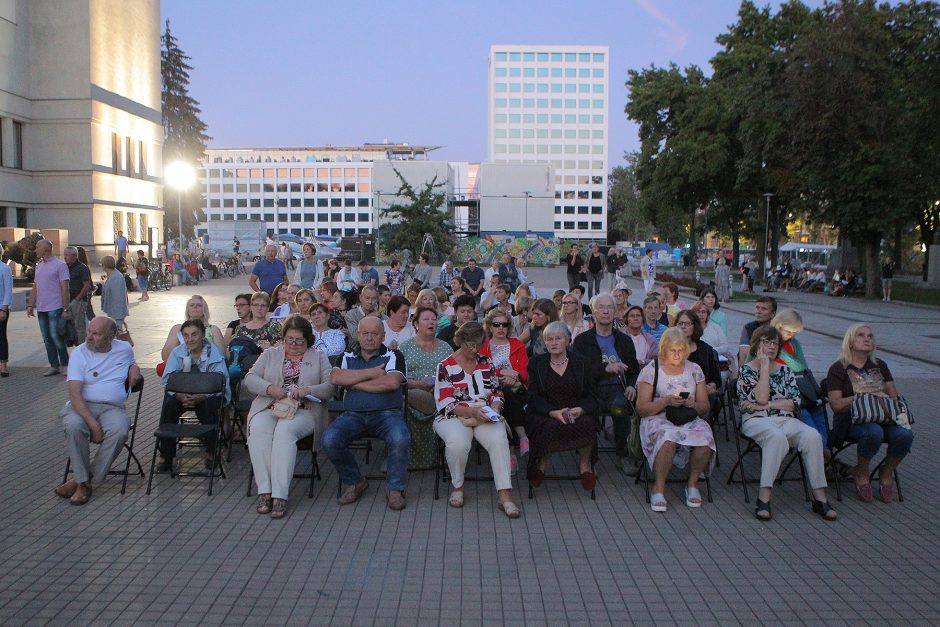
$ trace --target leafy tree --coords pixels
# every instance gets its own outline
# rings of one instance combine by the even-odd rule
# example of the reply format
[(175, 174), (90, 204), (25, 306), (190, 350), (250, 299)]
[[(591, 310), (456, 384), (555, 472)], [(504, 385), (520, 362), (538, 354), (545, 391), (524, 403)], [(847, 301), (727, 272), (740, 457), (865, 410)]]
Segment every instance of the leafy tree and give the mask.
[(401, 184), (396, 196), (406, 199), (409, 203), (397, 202), (381, 209), (381, 215), (394, 221), (381, 226), (379, 237), (380, 245), (386, 254), (407, 249), (416, 252), (420, 252), (425, 234), (429, 234), (434, 237), (439, 250), (448, 252), (452, 249), (454, 226), (452, 217), (449, 212), (440, 210), (445, 205), (446, 193), (441, 190), (447, 183), (438, 181), (436, 175), (432, 180), (425, 182), (419, 192), (406, 180), (398, 170), (393, 169)]
[[(164, 33), (161, 38), (162, 111), (163, 115), (164, 138), (163, 155), (164, 165), (180, 160), (187, 162), (198, 172), (200, 160), (204, 155), (209, 136), (204, 133), (208, 127), (200, 118), (199, 103), (189, 95), (190, 72), (193, 68), (189, 65), (190, 57), (184, 54), (170, 30), (170, 21), (166, 20)], [(182, 194), (182, 219), (184, 235), (193, 236), (194, 225), (205, 218), (202, 208), (203, 204), (200, 186), (196, 184)], [(175, 194), (165, 194), (165, 210), (171, 207), (171, 218), (165, 221), (165, 237), (167, 241), (177, 238), (177, 221)]]
[(640, 203), (640, 195), (636, 179), (636, 166), (639, 155), (635, 152), (627, 152), (624, 156), (627, 165), (614, 167), (609, 176), (609, 208), (608, 212), (610, 233), (609, 238), (614, 240), (621, 239), (637, 241), (645, 241), (651, 238), (655, 229), (648, 219)]

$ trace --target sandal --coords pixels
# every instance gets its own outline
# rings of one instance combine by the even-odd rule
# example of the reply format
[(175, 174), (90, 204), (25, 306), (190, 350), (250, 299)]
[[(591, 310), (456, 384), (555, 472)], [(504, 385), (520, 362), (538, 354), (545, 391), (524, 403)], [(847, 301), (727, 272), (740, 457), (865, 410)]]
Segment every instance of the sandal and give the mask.
[(770, 507), (770, 503), (758, 499), (756, 502), (755, 517), (762, 522), (766, 522), (772, 519), (772, 513)]
[(455, 508), (462, 508), (464, 504), (464, 493), (463, 489), (457, 490), (456, 489), (450, 492), (448, 502), (449, 506)]
[(813, 498), (812, 505), (812, 511), (822, 517), (825, 521), (830, 522), (837, 520), (837, 513), (830, 505), (827, 501), (820, 501)]
[(512, 501), (509, 500), (505, 501), (498, 501), (498, 509), (504, 512), (508, 518), (512, 519), (516, 519), (521, 517), (521, 511)]
[(270, 515), (272, 519), (278, 519), (282, 518), (286, 516), (287, 508), (287, 501), (284, 499), (277, 499), (277, 498), (273, 500), (272, 508)]
[(879, 498), (885, 503), (890, 503), (896, 500), (897, 494), (896, 485), (893, 483), (887, 484), (879, 481)]
[(700, 491), (696, 488), (687, 486), (685, 489), (686, 505), (691, 508), (699, 508), (702, 504), (702, 497)]
[(866, 503), (870, 503), (874, 501), (872, 487), (870, 483), (861, 484), (856, 481), (855, 488), (856, 493), (860, 500)]
[(667, 511), (667, 502), (663, 493), (653, 493), (650, 497), (650, 504), (652, 512), (658, 512), (662, 513)]
[(259, 494), (258, 502), (256, 508), (256, 512), (259, 514), (268, 514), (271, 512), (272, 504), (271, 494)]

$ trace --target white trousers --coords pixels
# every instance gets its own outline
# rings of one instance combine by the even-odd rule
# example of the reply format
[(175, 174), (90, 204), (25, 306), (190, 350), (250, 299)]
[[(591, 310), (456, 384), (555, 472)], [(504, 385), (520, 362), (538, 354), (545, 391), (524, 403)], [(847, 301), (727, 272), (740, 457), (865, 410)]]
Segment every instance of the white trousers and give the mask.
[(825, 473), (822, 440), (818, 431), (794, 417), (756, 417), (744, 419), (741, 433), (753, 439), (760, 445), (762, 457), (760, 487), (773, 487), (782, 462), (791, 446), (802, 454), (808, 481), (812, 489), (826, 488), (827, 484)]
[(316, 440), (322, 433), (323, 429), (312, 412), (306, 409), (298, 409), (291, 420), (276, 419), (269, 409), (252, 416), (249, 425), (248, 444), (251, 461), (259, 494), (271, 493), (272, 498), (287, 499), (294, 470), (297, 453), (296, 443), (305, 437), (316, 432), (314, 448), (318, 448)]
[(86, 402), (87, 408), (100, 425), (103, 433), (103, 440), (100, 444), (93, 466), (90, 459), (90, 430), (82, 417), (72, 407), (68, 402), (60, 413), (63, 423), (64, 430), (75, 481), (79, 483), (91, 482), (93, 478), (96, 484), (103, 483), (112, 464), (121, 451), (129, 433), (130, 421), (123, 406), (99, 403)]
[(434, 421), (434, 431), (445, 442), (445, 454), (453, 485), (457, 489), (463, 486), (466, 466), (473, 439), (477, 439), (489, 455), (496, 490), (511, 489), (509, 440), (503, 423), (491, 423), (471, 428), (466, 426), (456, 417)]
[(644, 287), (644, 293), (643, 298), (654, 288), (655, 282), (655, 278), (649, 278), (643, 279)]

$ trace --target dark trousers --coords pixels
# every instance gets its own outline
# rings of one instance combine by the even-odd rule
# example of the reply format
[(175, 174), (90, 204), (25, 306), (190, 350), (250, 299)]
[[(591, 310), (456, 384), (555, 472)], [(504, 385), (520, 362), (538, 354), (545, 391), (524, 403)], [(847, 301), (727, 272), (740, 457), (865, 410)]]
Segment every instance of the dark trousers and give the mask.
[(8, 361), (8, 352), (7, 325), (9, 317), (9, 311), (0, 323), (0, 362), (4, 363)]
[[(205, 424), (217, 424), (220, 414), (219, 410), (222, 400), (219, 396), (208, 397), (204, 402), (197, 405), (194, 410), (200, 423)], [(181, 415), (187, 411), (177, 399), (175, 395), (165, 394), (159, 424), (174, 423), (178, 422)], [(167, 460), (176, 456), (176, 439), (161, 439), (160, 446), (160, 452), (162, 457)], [(206, 448), (207, 452), (213, 452), (216, 442), (216, 431), (201, 440)]]
[(597, 389), (601, 409), (598, 415), (611, 415), (614, 433), (614, 443), (617, 457), (627, 457), (627, 443), (630, 430), (632, 411), (625, 396), (623, 386), (617, 381), (615, 384), (609, 384), (601, 383)]

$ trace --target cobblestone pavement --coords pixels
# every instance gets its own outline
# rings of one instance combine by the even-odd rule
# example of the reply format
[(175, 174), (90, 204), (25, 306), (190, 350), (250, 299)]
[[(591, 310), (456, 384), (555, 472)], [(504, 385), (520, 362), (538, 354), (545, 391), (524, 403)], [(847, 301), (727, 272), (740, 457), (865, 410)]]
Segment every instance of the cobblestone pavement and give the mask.
[[(681, 503), (681, 485), (668, 486), (669, 511), (665, 515), (650, 513), (642, 488), (616, 472), (609, 454), (601, 454), (596, 502), (574, 482), (546, 482), (533, 500), (526, 499), (527, 482), (515, 477), (515, 499), (524, 518), (511, 522), (497, 511), (491, 482), (468, 483), (466, 507), (457, 511), (432, 498), (434, 471), (411, 473), (405, 511), (388, 511), (382, 486), (374, 481), (359, 503), (344, 508), (335, 504), (336, 474), (326, 459), (312, 500), (306, 497), (306, 479), (293, 482), (287, 519), (278, 521), (254, 513), (254, 500), (245, 497), (249, 466), (247, 451), (238, 447), (212, 497), (206, 496), (206, 480), (157, 477), (150, 497), (144, 479), (132, 477), (122, 497), (119, 477), (110, 477), (85, 507), (73, 507), (53, 494), (67, 458), (58, 413), (66, 397), (65, 377), (41, 378), (44, 355), (35, 322), (18, 313), (11, 322), (12, 377), (0, 380), (0, 472), (4, 478), (0, 549), (0, 623), (98, 623), (531, 624), (718, 623), (937, 624), (940, 620), (940, 552), (936, 543), (940, 492), (932, 478), (940, 475), (937, 387), (940, 368), (923, 360), (922, 352), (934, 356), (940, 311), (823, 298), (798, 304), (808, 320), (802, 340), (817, 370), (834, 361), (843, 328), (858, 315), (874, 320), (879, 340), (891, 339), (902, 356), (884, 353), (917, 416), (915, 449), (900, 469), (905, 502), (862, 504), (844, 483), (838, 523), (829, 524), (812, 515), (796, 481), (775, 489), (773, 522), (759, 524), (738, 485), (725, 486), (735, 449), (719, 432), (720, 463), (712, 481), (714, 502), (692, 511)], [(133, 306), (129, 320), (147, 380), (136, 451), (148, 467), (162, 393), (152, 369), (169, 326), (181, 315), (188, 293), (205, 294), (218, 323), (231, 317), (231, 297), (244, 282), (230, 278), (152, 296), (149, 302)], [(732, 330), (745, 321), (751, 305), (743, 302), (727, 306)], [(564, 280), (558, 269), (533, 271), (541, 288)], [(563, 454), (554, 459), (556, 470), (575, 470), (575, 458)], [(298, 471), (308, 468), (309, 456), (299, 456)]]

